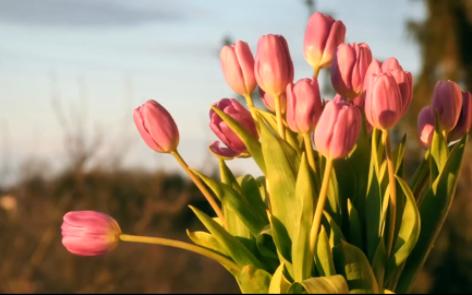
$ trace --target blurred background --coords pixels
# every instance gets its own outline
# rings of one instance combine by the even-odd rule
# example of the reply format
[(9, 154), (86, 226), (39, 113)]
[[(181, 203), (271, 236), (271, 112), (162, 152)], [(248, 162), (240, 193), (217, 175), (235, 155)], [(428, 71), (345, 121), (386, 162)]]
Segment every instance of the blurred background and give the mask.
[[(151, 97), (160, 101), (173, 115), (180, 128), (182, 154), (192, 166), (211, 174), (217, 166), (206, 148), (214, 138), (208, 126), (208, 112), (210, 104), (221, 98), (234, 96), (222, 77), (218, 56), (221, 45), (240, 39), (247, 41), (254, 52), (259, 36), (268, 33), (282, 34), (287, 38), (296, 70), (295, 79), (312, 75), (303, 58), (303, 36), (308, 16), (318, 10), (342, 20), (347, 26), (347, 42), (368, 42), (376, 58), (397, 57), (403, 66), (414, 74), (415, 92), (414, 103), (399, 133), (408, 133), (411, 145), (408, 160), (413, 165), (418, 159), (418, 146), (415, 139), (416, 116), (421, 106), (429, 102), (434, 83), (439, 79), (454, 79), (467, 90), (472, 91), (472, 0), (400, 0), (396, 1), (286, 0), (275, 1), (141, 0), (128, 1), (108, 0), (0, 0), (0, 292), (238, 292), (233, 279), (218, 265), (204, 258), (173, 249), (122, 243), (112, 254), (91, 258), (76, 257), (66, 252), (60, 241), (60, 227), (64, 213), (71, 210), (91, 209), (106, 212), (117, 219), (125, 232), (185, 239), (185, 228), (199, 227), (187, 207), (189, 203), (208, 209), (199, 194), (168, 155), (152, 153), (139, 137), (132, 120), (132, 109)], [(456, 293), (472, 291), (472, 212), (470, 190), (472, 178), (472, 152), (468, 147), (455, 202), (440, 238), (425, 268), (416, 281), (414, 290), (418, 292)], [(228, 165), (239, 173), (260, 173), (250, 160), (233, 160)], [(320, 76), (326, 98), (330, 96), (328, 72)]]

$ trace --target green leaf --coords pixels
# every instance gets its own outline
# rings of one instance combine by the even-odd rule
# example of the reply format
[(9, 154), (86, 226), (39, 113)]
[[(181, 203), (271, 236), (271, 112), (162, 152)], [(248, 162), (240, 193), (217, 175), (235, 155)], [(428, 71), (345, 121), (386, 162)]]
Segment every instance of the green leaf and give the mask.
[[(238, 216), (240, 220), (254, 236), (258, 235), (261, 230), (268, 224), (267, 216), (259, 211), (256, 211), (256, 208), (247, 200), (245, 195), (241, 195), (230, 186), (216, 181), (195, 170), (192, 171), (216, 194), (219, 195), (224, 208), (226, 208), (226, 213), (233, 214), (230, 219), (234, 218), (234, 213)], [(231, 226), (235, 226), (237, 230), (240, 225), (239, 225), (236, 220)]]
[(396, 180), (401, 190), (398, 191), (403, 193), (401, 194), (397, 194), (398, 213), (399, 229), (396, 238), (393, 251), (394, 254), (388, 264), (388, 274), (392, 273), (407, 259), (414, 247), (419, 237), (421, 225), (419, 212), (412, 192), (408, 185), (404, 180), (397, 176)]
[(219, 163), (220, 181), (222, 183), (230, 186), (235, 190), (240, 192), (242, 190), (241, 189), (238, 182), (232, 172), (228, 167), (223, 159), (219, 159), (218, 162)]
[(256, 238), (256, 245), (258, 253), (261, 260), (267, 267), (270, 270), (274, 270), (279, 264), (279, 259), (277, 254), (277, 250), (272, 237), (271, 232), (270, 226), (267, 226)]
[(265, 167), (263, 158), (260, 144), (258, 140), (235, 120), (233, 118), (214, 106), (213, 105), (212, 109), (228, 126), (241, 140), (245, 145), (247, 149), (251, 155), (262, 171), (265, 171)]
[(207, 215), (193, 206), (189, 206), (190, 208), (207, 229), (218, 242), (220, 246), (224, 252), (229, 254), (237, 264), (242, 265), (251, 264), (259, 268), (263, 268), (262, 263), (254, 256), (252, 252), (245, 247), (239, 240), (231, 235), (220, 225), (214, 221)]
[(281, 262), (283, 262), (288, 269), (291, 270), (291, 245), (292, 243), (287, 231), (283, 224), (274, 216), (270, 214), (269, 218), (271, 227), (271, 231), (275, 246), (276, 244), (277, 253)]
[(283, 263), (281, 263), (276, 270), (273, 275), (270, 284), (268, 293), (271, 294), (280, 294), (287, 293), (288, 290), (291, 284), (286, 278), (284, 274), (284, 270), (285, 268)]
[(370, 292), (379, 293), (380, 289), (376, 280), (375, 276), (367, 258), (360, 249), (344, 241), (343, 241), (334, 248), (334, 257), (337, 270), (343, 274), (347, 280), (350, 289), (356, 289), (365, 290), (365, 292)]
[(336, 272), (331, 249), (329, 242), (328, 236), (323, 225), (320, 230), (319, 235), (317, 241), (315, 257), (316, 264), (315, 265), (318, 272), (320, 274), (323, 276), (328, 276), (336, 274)]
[(289, 292), (297, 294), (301, 293), (316, 294), (345, 294), (349, 292), (349, 289), (346, 281), (344, 277), (340, 275), (335, 275), (331, 276), (312, 277), (303, 281), (299, 283), (294, 283), (290, 288)]
[[(284, 128), (285, 132), (285, 138), (286, 142), (294, 149), (298, 151), (297, 152), (301, 153), (301, 149), (303, 141), (301, 137), (299, 137), (297, 133), (292, 132), (289, 128)], [(273, 130), (277, 130), (277, 123), (276, 116), (273, 114), (269, 112), (258, 109), (256, 111), (258, 115), (258, 116), (263, 117), (265, 121)]]
[(272, 278), (272, 276), (263, 269), (259, 269), (251, 265), (246, 265), (242, 267), (242, 268), (237, 278), (238, 283), (242, 292), (243, 293), (262, 294), (268, 292), (270, 283)]
[(372, 163), (371, 169), (369, 173), (367, 193), (365, 203), (365, 213), (363, 217), (364, 219), (366, 238), (367, 254), (370, 260), (372, 260), (379, 242), (381, 236), (382, 228), (382, 222), (384, 214), (382, 208), (382, 202), (383, 198), (379, 181), (376, 175), (374, 166)]
[(338, 224), (342, 224), (343, 209), (342, 205), (345, 201), (344, 199), (340, 199), (347, 197), (344, 195), (342, 196), (339, 194), (338, 183), (335, 169), (332, 169), (331, 172), (327, 192), (327, 206), (326, 210), (330, 213), (332, 217)]
[(300, 166), (295, 189), (296, 202), (300, 203), (296, 210), (300, 213), (297, 218), (298, 232), (295, 234), (292, 245), (292, 255), (293, 273), (295, 281), (302, 281), (311, 276), (313, 264), (313, 255), (310, 251), (309, 246), (309, 240), (314, 211), (313, 205), (315, 192), (314, 192), (312, 176), (310, 172), (311, 170), (308, 164), (305, 154), (303, 154), (301, 160)]
[(362, 248), (363, 247), (362, 236), (362, 231), (360, 218), (358, 212), (354, 206), (353, 205), (350, 199), (348, 198), (347, 208), (349, 221), (348, 219), (349, 225), (349, 241), (353, 244), (357, 246)]
[[(266, 216), (266, 203), (265, 203), (260, 190), (258, 181), (250, 175), (243, 175), (245, 176), (238, 177), (237, 180), (242, 191), (242, 195), (246, 198), (253, 208), (254, 208), (255, 214), (260, 215)], [(266, 217), (264, 219), (268, 222)]]
[(203, 247), (208, 248), (214, 251), (222, 254), (226, 256), (230, 256), (230, 253), (226, 251), (212, 235), (206, 232), (200, 231), (195, 231), (193, 232), (187, 229), (186, 232), (191, 241), (196, 244)]
[(285, 142), (265, 123), (263, 118), (260, 118), (260, 135), (266, 170), (266, 177), (268, 194), (270, 201), (271, 214), (279, 220), (286, 229), (290, 238), (293, 238), (297, 224), (297, 205), (295, 193), (296, 175), (298, 168), (299, 158), (296, 152)]
[(397, 289), (398, 292), (407, 292), (418, 271), (423, 265), (444, 223), (453, 200), (457, 180), (460, 170), (465, 144), (467, 137), (465, 137), (454, 146), (450, 153), (446, 163), (432, 186), (425, 195), (423, 200), (419, 209), (421, 220), (421, 229), (417, 244), (408, 258), (402, 274), (399, 281)]
[(373, 258), (372, 263), (371, 265), (379, 286), (383, 286), (384, 279), (386, 266), (387, 264), (387, 256), (384, 242), (383, 238), (381, 238), (378, 245)]
[(440, 131), (438, 126), (437, 125), (433, 134), (431, 146), (430, 151), (433, 158), (437, 166), (439, 171), (441, 171), (444, 166), (445, 165), (448, 158), (448, 155), (447, 140)]

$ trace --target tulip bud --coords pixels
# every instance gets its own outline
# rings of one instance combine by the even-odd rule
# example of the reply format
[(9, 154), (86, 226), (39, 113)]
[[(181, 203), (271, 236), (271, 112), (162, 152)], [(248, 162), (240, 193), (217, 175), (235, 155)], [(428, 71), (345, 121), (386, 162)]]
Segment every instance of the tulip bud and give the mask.
[(338, 45), (344, 42), (346, 29), (342, 21), (336, 21), (330, 16), (317, 12), (310, 17), (307, 25), (304, 38), (304, 53), (305, 59), (313, 68), (318, 69), (330, 66), (335, 53), (335, 50)]
[(293, 132), (306, 133), (312, 131), (315, 127), (320, 115), (322, 111), (322, 102), (321, 102), (318, 84), (316, 80), (308, 79), (302, 79), (294, 83), (290, 83), (287, 87), (286, 93), (287, 97), (287, 111), (286, 118), (288, 126)]
[(362, 117), (360, 110), (349, 102), (343, 100), (338, 94), (335, 98), (327, 103), (320, 117), (317, 125), (315, 129), (314, 138), (315, 146), (320, 153), (327, 158), (337, 159), (347, 156), (354, 147), (361, 129)]
[(121, 230), (117, 222), (111, 217), (102, 213), (94, 211), (72, 211), (65, 214), (63, 218), (63, 223), (61, 227), (62, 235), (62, 243), (68, 251), (74, 254), (82, 256), (95, 256), (104, 254), (114, 248), (119, 241)]
[[(229, 150), (223, 149), (217, 144), (213, 143), (210, 148), (213, 152), (225, 157), (240, 156), (247, 156), (247, 148), (241, 140), (213, 110), (210, 110), (210, 127), (220, 140), (226, 145)], [(245, 108), (235, 99), (228, 99), (226, 98), (221, 100), (216, 104), (214, 106), (221, 110), (235, 120), (248, 132), (256, 137), (258, 136), (254, 122), (249, 111)]]
[(462, 103), (461, 112), (457, 123), (453, 130), (450, 132), (449, 137), (451, 141), (459, 139), (469, 132), (472, 126), (472, 94), (468, 92), (462, 92)]
[(338, 93), (345, 97), (352, 99), (361, 95), (363, 91), (364, 76), (372, 60), (372, 56), (371, 51), (367, 44), (363, 43), (358, 44), (340, 44), (337, 48), (331, 67), (331, 79), (333, 86)]
[(225, 46), (221, 49), (220, 58), (221, 65), (225, 79), (229, 85), (236, 93), (244, 96), (252, 93), (256, 86), (256, 83), (254, 75), (254, 59), (250, 49), (247, 43), (243, 41), (238, 41), (234, 44)]
[(460, 115), (462, 103), (462, 93), (460, 88), (455, 82), (448, 80), (437, 81), (433, 92), (432, 105), (433, 111), (437, 113), (439, 121), (439, 125), (443, 130), (447, 131), (451, 131), (456, 125), (458, 121)]
[(369, 66), (366, 72), (364, 79), (364, 91), (371, 84), (371, 80), (376, 76), (382, 73), (387, 73), (393, 76), (397, 84), (400, 91), (402, 104), (400, 117), (402, 117), (406, 112), (412, 100), (412, 76), (410, 72), (404, 71), (396, 58), (392, 57), (386, 60), (382, 63), (374, 59)]
[(164, 153), (168, 153), (176, 150), (179, 142), (179, 131), (172, 117), (165, 108), (154, 100), (148, 100), (148, 101), (134, 110), (133, 115), (135, 124), (141, 136), (146, 144), (152, 149), (158, 152)]
[(373, 127), (380, 129), (388, 129), (394, 126), (401, 118), (403, 114), (403, 105), (401, 93), (397, 83), (392, 75), (388, 73), (382, 73), (377, 75), (371, 79), (370, 84), (367, 88), (365, 96), (365, 114), (368, 121)]
[(431, 145), (435, 127), (435, 117), (431, 106), (427, 106), (422, 108), (418, 116), (417, 129), (419, 140), (422, 145), (426, 148)]
[(270, 34), (263, 36), (259, 39), (255, 59), (255, 76), (257, 83), (265, 92), (274, 97), (283, 94), (288, 83), (293, 82), (294, 73), (294, 69), (287, 42), (283, 36)]
[[(269, 111), (274, 112), (275, 112), (275, 102), (273, 97), (259, 88), (259, 95), (264, 105)], [(286, 103), (287, 105), (286, 99), (286, 95), (285, 93), (280, 96), (281, 112), (283, 114), (285, 114), (286, 110)]]

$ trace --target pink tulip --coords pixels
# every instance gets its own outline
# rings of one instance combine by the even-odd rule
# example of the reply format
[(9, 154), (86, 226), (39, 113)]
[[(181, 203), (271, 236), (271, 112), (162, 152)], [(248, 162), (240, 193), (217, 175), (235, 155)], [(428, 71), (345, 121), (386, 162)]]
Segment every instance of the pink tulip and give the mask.
[(433, 92), (432, 105), (433, 111), (438, 114), (439, 124), (441, 128), (446, 131), (451, 131), (456, 125), (459, 119), (462, 103), (462, 93), (460, 88), (455, 82), (448, 80), (437, 81)]
[(315, 145), (318, 151), (325, 157), (334, 159), (338, 158), (342, 158), (348, 155), (351, 150), (353, 149), (359, 135), (361, 129), (362, 117), (360, 110), (350, 102), (348, 102), (337, 95), (335, 98), (327, 103), (320, 117), (317, 125), (315, 129), (314, 138)]
[(396, 58), (392, 57), (386, 60), (382, 63), (374, 59), (369, 66), (366, 72), (364, 79), (364, 91), (371, 84), (371, 80), (376, 76), (382, 73), (387, 73), (393, 76), (397, 84), (400, 91), (402, 104), (401, 111), (401, 117), (406, 113), (411, 103), (412, 99), (412, 76), (410, 72), (404, 71)]
[(304, 38), (304, 53), (305, 59), (313, 68), (318, 69), (330, 66), (335, 53), (335, 50), (338, 45), (344, 42), (345, 38), (346, 29), (343, 22), (335, 20), (330, 16), (317, 12), (310, 17), (307, 25)]
[(225, 79), (231, 88), (237, 93), (244, 96), (251, 94), (256, 87), (256, 83), (254, 75), (254, 59), (250, 49), (247, 43), (243, 41), (238, 41), (231, 45), (227, 45), (223, 47), (220, 53), (220, 60)]
[[(269, 111), (274, 112), (275, 112), (275, 103), (274, 98), (260, 88), (259, 89), (259, 95), (264, 105)], [(281, 112), (283, 114), (285, 114), (286, 110), (286, 95), (285, 93), (280, 96)]]
[(294, 83), (290, 83), (287, 87), (286, 93), (287, 95), (287, 109), (286, 118), (288, 126), (293, 132), (306, 133), (312, 131), (315, 127), (320, 115), (322, 111), (322, 105), (317, 80), (307, 79), (302, 79)]
[(418, 116), (417, 128), (419, 140), (422, 145), (426, 148), (431, 147), (432, 138), (434, 133), (435, 125), (435, 117), (431, 106), (427, 106), (422, 108)]
[(370, 84), (366, 90), (364, 105), (365, 103), (365, 114), (368, 121), (373, 127), (380, 129), (388, 129), (394, 126), (401, 118), (403, 114), (403, 104), (401, 92), (393, 76), (389, 73), (381, 73), (370, 79)]
[(72, 211), (65, 214), (63, 218), (63, 223), (61, 227), (62, 235), (62, 243), (68, 251), (74, 254), (82, 256), (95, 256), (104, 254), (114, 248), (119, 241), (121, 230), (117, 222), (111, 217), (102, 213), (94, 211)]
[(158, 152), (164, 153), (168, 153), (176, 150), (179, 142), (179, 131), (172, 117), (165, 108), (154, 100), (148, 100), (148, 101), (134, 110), (133, 115), (135, 124), (141, 136), (146, 144), (152, 149)]
[(363, 91), (364, 76), (372, 60), (372, 56), (371, 51), (367, 44), (363, 43), (358, 44), (354, 43), (355, 44), (341, 44), (337, 47), (335, 56), (331, 66), (331, 79), (333, 86), (338, 93), (345, 97), (352, 99), (361, 95)]
[(267, 93), (273, 97), (279, 96), (284, 93), (287, 84), (293, 81), (294, 73), (294, 69), (287, 42), (283, 36), (269, 34), (261, 37), (258, 42), (256, 55), (255, 58), (255, 77), (258, 85)]
[(461, 112), (457, 123), (453, 130), (450, 132), (449, 137), (451, 141), (459, 139), (469, 132), (472, 126), (472, 94), (468, 92), (462, 92), (462, 103)]
[[(222, 147), (219, 143), (213, 143), (210, 147), (211, 151), (224, 157), (230, 158), (236, 156), (247, 156), (247, 148), (241, 140), (213, 110), (210, 110), (210, 127), (217, 136), (226, 146), (226, 148)], [(258, 137), (254, 121), (253, 120), (249, 111), (242, 106), (236, 99), (230, 99), (226, 98), (221, 100), (216, 104), (214, 105), (239, 123), (248, 132), (256, 138)]]

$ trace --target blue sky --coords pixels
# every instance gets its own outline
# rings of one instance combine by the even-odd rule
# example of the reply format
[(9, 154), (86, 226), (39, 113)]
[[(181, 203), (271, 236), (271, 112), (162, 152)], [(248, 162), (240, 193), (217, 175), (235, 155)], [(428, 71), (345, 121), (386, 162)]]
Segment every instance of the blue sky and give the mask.
[[(104, 0), (0, 0), (0, 172), (3, 177), (15, 175), (20, 171), (22, 163), (32, 158), (40, 158), (50, 163), (52, 171), (60, 169), (64, 163), (63, 129), (54, 114), (52, 100), (59, 101), (67, 121), (74, 121), (74, 115), (84, 118), (84, 131), (89, 139), (100, 133), (103, 140), (97, 159), (108, 159), (110, 154), (121, 154), (125, 165), (172, 170), (178, 167), (167, 155), (155, 154), (144, 145), (134, 128), (131, 113), (133, 108), (149, 98), (158, 100), (169, 109), (180, 127), (182, 154), (196, 167), (208, 167), (207, 145), (215, 138), (208, 128), (208, 110), (211, 103), (233, 94), (223, 80), (219, 65), (218, 54), (224, 35), (247, 41), (254, 51), (259, 35), (270, 33), (282, 34), (287, 38), (296, 70), (295, 79), (311, 75), (311, 68), (304, 62), (302, 51), (303, 38), (308, 12), (303, 0), (258, 1), (174, 0), (136, 0), (132, 1)], [(343, 21), (347, 28), (347, 41), (352, 42), (367, 42), (378, 59), (395, 55), (407, 69), (416, 74), (420, 66), (419, 50), (405, 30), (407, 19), (423, 19), (425, 13), (422, 1), (408, 0), (389, 1), (363, 0), (353, 1), (324, 0), (316, 2), (316, 8)], [(254, 171), (254, 165), (248, 160), (232, 161), (231, 166), (240, 171)]]

